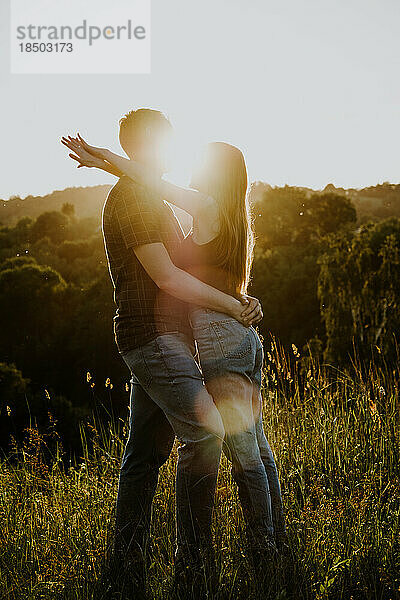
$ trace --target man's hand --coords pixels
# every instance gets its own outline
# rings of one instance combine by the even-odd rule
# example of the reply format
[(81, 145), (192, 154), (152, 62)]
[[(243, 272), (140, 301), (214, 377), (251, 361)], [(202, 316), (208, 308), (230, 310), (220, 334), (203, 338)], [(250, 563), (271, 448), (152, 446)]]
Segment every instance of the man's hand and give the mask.
[(255, 325), (259, 323), (263, 318), (263, 314), (262, 307), (260, 302), (257, 298), (249, 296), (245, 294), (241, 296), (241, 304), (247, 307), (242, 311), (241, 316), (249, 325)]
[[(227, 314), (247, 327), (258, 322), (263, 314), (258, 300), (249, 297), (243, 300), (247, 305), (245, 311), (242, 303), (237, 299), (205, 284), (188, 273), (180, 269), (174, 265), (164, 245), (160, 242), (135, 246), (133, 251), (145, 270), (158, 287), (170, 295), (188, 303), (206, 307), (221, 313)], [(243, 311), (247, 313), (243, 318)]]

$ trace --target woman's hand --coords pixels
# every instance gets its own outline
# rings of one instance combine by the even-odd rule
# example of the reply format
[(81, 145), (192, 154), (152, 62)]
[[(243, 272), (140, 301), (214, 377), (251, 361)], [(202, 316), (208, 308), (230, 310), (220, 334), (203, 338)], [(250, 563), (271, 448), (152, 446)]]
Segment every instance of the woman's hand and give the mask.
[(93, 156), (100, 158), (104, 160), (108, 160), (107, 159), (108, 150), (106, 148), (96, 147), (88, 144), (82, 137), (78, 131), (77, 136), (77, 140), (80, 144), (83, 149)]
[(242, 295), (240, 300), (242, 304), (247, 307), (242, 311), (241, 315), (243, 319), (251, 325), (255, 325), (259, 323), (262, 319), (264, 315), (263, 314), (262, 307), (260, 302), (257, 298), (249, 296), (245, 294)]
[(64, 136), (61, 140), (62, 144), (74, 152), (68, 155), (73, 159), (78, 162), (78, 168), (84, 167), (93, 168), (93, 167), (100, 168), (104, 165), (104, 161), (101, 159), (92, 155), (82, 146), (77, 138), (73, 138), (69, 136), (66, 139)]
[(68, 136), (62, 138), (62, 143), (72, 150), (74, 151), (78, 148), (85, 150), (89, 154), (95, 157), (99, 158), (103, 160), (107, 160), (106, 155), (108, 154), (108, 150), (106, 148), (102, 148), (89, 145), (78, 133), (76, 137)]

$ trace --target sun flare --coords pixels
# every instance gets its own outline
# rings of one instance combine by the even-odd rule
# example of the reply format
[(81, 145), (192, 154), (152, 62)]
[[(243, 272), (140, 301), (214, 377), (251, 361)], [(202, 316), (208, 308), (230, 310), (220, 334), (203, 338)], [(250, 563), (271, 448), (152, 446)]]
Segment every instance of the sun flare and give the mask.
[(180, 185), (186, 186), (190, 186), (191, 177), (196, 167), (199, 163), (201, 159), (204, 146), (198, 139), (193, 139), (190, 131), (182, 131), (175, 134), (170, 146), (168, 164), (168, 171), (166, 175), (166, 179)]

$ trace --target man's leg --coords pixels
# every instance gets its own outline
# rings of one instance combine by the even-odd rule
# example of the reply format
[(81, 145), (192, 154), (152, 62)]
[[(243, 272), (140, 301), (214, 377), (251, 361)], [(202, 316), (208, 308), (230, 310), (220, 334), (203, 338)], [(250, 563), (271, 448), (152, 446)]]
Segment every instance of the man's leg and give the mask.
[(151, 515), (151, 507), (158, 480), (158, 473), (161, 466), (168, 458), (174, 442), (175, 435), (171, 426), (162, 410), (153, 401), (133, 375), (131, 383), (130, 418), (130, 430), (121, 465), (116, 511), (115, 536), (115, 552), (121, 559), (130, 558), (139, 565), (144, 562), (144, 555), (147, 549)]
[(201, 372), (194, 360), (192, 350), (186, 338), (181, 334), (164, 334), (142, 347), (139, 352), (134, 351), (124, 356), (127, 363), (153, 402), (158, 405), (168, 420), (175, 434), (182, 443), (178, 450), (178, 461), (176, 483), (176, 503), (177, 537), (176, 565), (179, 569), (190, 564), (201, 566), (203, 554), (212, 553), (211, 523), (215, 489), (224, 434), (224, 430), (221, 417), (203, 383)]

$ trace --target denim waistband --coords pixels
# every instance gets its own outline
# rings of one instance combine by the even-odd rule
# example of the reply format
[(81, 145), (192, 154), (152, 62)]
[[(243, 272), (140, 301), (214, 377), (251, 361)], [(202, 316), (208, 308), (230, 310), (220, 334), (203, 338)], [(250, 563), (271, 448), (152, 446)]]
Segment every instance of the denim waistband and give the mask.
[(207, 308), (195, 307), (190, 310), (189, 315), (189, 322), (192, 327), (203, 327), (207, 326), (212, 323), (231, 321), (237, 322), (234, 318), (227, 314), (215, 311)]

